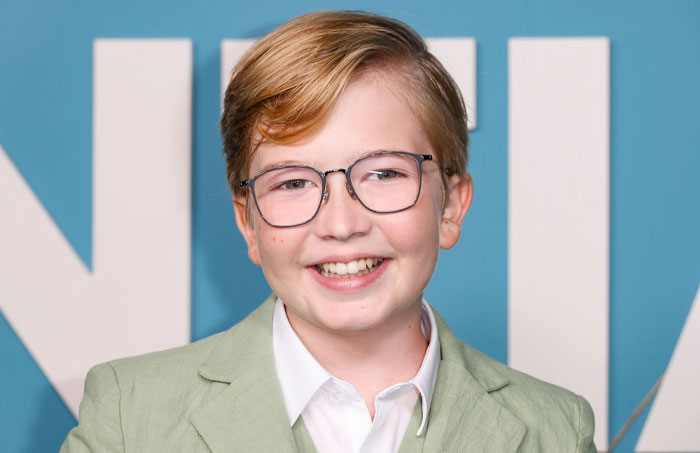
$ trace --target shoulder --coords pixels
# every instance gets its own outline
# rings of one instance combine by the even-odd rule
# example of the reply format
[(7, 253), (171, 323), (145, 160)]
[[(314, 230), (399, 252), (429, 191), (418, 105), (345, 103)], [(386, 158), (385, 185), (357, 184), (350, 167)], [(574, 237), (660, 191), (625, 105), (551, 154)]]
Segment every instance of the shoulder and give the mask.
[(563, 405), (568, 408), (571, 403), (577, 404), (577, 396), (572, 392), (564, 388), (541, 380), (512, 368), (498, 361), (460, 341), (461, 354), (465, 359), (465, 366), (482, 383), (483, 377), (490, 373), (494, 373), (503, 379), (503, 385), (498, 388), (486, 388), (496, 395), (506, 395), (510, 397), (512, 405), (516, 405), (520, 400), (528, 406), (544, 406), (550, 409)]
[(196, 374), (199, 367), (223, 337), (228, 334), (228, 331), (219, 333), (190, 344), (184, 346), (137, 356), (118, 359), (96, 365), (88, 373), (85, 383), (86, 395), (93, 394), (89, 391), (97, 391), (101, 393), (111, 393), (121, 388), (129, 382), (137, 380), (142, 384), (150, 380), (162, 384), (170, 380), (181, 381), (183, 377)]
[(178, 380), (185, 376), (196, 374), (197, 371), (224, 337), (231, 334), (231, 330), (227, 331), (218, 333), (195, 342), (179, 347), (132, 357), (118, 359), (98, 365), (92, 369), (90, 373), (105, 374), (109, 368), (123, 384), (124, 380), (134, 379), (146, 380), (153, 377), (162, 383), (162, 379), (171, 380)]
[(564, 388), (541, 380), (507, 366), (496, 360), (462, 343), (463, 354), (470, 363), (470, 368), (487, 366), (504, 378), (504, 385), (500, 388), (491, 390), (489, 394), (524, 422), (530, 429), (544, 424), (549, 426), (560, 424), (567, 428), (573, 428), (577, 429), (585, 425), (591, 425), (592, 430), (593, 418), (590, 406), (584, 398)]
[[(524, 451), (549, 451), (554, 448), (560, 451), (596, 451), (593, 443), (594, 421), (592, 409), (584, 398), (564, 388), (541, 380), (507, 366), (460, 341), (453, 336), (441, 318), (438, 329), (442, 331), (440, 339), (444, 357), (464, 367), (493, 399), (525, 425), (526, 431), (521, 447)], [(571, 449), (563, 449), (563, 445), (570, 445)]]
[[(80, 423), (69, 435), (61, 451), (123, 451), (132, 447), (142, 451), (198, 451), (199, 440), (189, 420), (190, 415), (225, 389), (232, 380), (257, 360), (265, 360), (265, 352), (270, 342), (272, 304), (269, 299), (245, 319), (228, 330), (181, 347), (107, 362), (93, 367), (88, 374), (85, 383), (85, 392), (80, 407)], [(173, 442), (172, 449), (162, 447)]]
[(80, 406), (79, 425), (70, 432), (61, 449), (62, 453), (95, 451), (120, 452), (135, 448), (146, 452), (148, 439), (153, 438), (162, 442), (164, 431), (180, 435), (180, 439), (195, 438), (193, 434), (186, 433), (188, 409), (202, 394), (205, 388), (198, 382), (197, 367), (226, 333), (216, 335), (183, 347), (134, 357), (115, 360), (97, 365), (90, 370), (85, 381), (84, 393)]
[[(144, 381), (155, 378), (160, 386), (167, 381), (183, 382), (189, 378), (199, 380), (198, 375), (209, 368), (212, 363), (217, 366), (235, 367), (239, 364), (248, 362), (265, 352), (267, 343), (270, 343), (272, 311), (275, 298), (271, 297), (243, 320), (227, 330), (210, 336), (184, 346), (137, 356), (114, 360), (98, 366), (95, 368), (110, 367), (116, 375), (120, 383), (133, 379)], [(231, 372), (230, 368), (225, 371)]]
[(526, 425), (527, 431), (522, 447), (530, 446), (532, 450), (542, 451), (555, 440), (557, 444), (568, 444), (574, 447), (571, 451), (595, 451), (593, 446), (594, 418), (590, 405), (583, 397), (559, 386), (551, 384), (511, 368), (485, 356), (484, 360), (490, 360), (489, 365), (506, 377), (508, 384), (496, 391), (489, 394)]

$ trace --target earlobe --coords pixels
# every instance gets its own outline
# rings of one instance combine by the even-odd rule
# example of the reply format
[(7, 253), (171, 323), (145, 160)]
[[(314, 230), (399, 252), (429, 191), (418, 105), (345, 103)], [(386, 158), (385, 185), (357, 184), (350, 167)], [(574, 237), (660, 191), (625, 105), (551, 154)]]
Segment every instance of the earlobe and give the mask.
[(257, 244), (255, 227), (247, 213), (247, 200), (245, 196), (233, 196), (233, 203), (236, 223), (245, 241), (248, 248), (248, 254), (251, 261), (260, 267), (261, 263)]
[(472, 179), (468, 173), (463, 175), (452, 175), (449, 180), (449, 198), (442, 215), (440, 226), (440, 247), (444, 249), (452, 248), (457, 242), (460, 236), (463, 221), (471, 205), (473, 193), (473, 186)]

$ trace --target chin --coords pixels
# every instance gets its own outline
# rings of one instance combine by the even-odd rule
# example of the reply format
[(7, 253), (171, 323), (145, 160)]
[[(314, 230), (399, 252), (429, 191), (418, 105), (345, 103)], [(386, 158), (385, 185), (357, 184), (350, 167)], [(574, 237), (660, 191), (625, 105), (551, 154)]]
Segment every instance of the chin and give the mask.
[(333, 308), (331, 313), (319, 313), (317, 319), (320, 325), (327, 331), (348, 334), (360, 333), (376, 329), (386, 324), (389, 318), (382, 308), (370, 302), (362, 300), (348, 302), (341, 302)]

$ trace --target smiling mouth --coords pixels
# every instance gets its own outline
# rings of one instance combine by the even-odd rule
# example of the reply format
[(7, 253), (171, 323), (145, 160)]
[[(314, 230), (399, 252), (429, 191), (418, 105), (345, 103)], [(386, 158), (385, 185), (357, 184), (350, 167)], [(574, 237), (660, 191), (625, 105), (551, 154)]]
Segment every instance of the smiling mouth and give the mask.
[(348, 262), (335, 262), (323, 263), (315, 266), (317, 271), (324, 277), (335, 278), (351, 278), (360, 276), (374, 272), (385, 260), (382, 258), (364, 258), (366, 259), (355, 260)]

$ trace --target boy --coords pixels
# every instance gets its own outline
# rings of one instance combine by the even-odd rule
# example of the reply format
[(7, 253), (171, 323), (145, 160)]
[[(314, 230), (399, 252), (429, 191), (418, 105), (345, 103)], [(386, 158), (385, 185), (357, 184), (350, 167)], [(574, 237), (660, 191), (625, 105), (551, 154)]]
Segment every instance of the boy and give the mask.
[(324, 12), (298, 17), (263, 38), (245, 55), (233, 73), (225, 98), (221, 123), (229, 182), (233, 191), (236, 222), (246, 242), (250, 259), (261, 267), (274, 294), (243, 322), (224, 332), (182, 348), (99, 365), (88, 375), (79, 426), (68, 436), (63, 451), (330, 451), (335, 452), (452, 451), (594, 451), (592, 410), (582, 398), (508, 368), (459, 342), (421, 296), (436, 266), (439, 249), (455, 245), (472, 198), (472, 181), (466, 172), (467, 142), (466, 114), (458, 88), (412, 29), (392, 19), (357, 12)]

